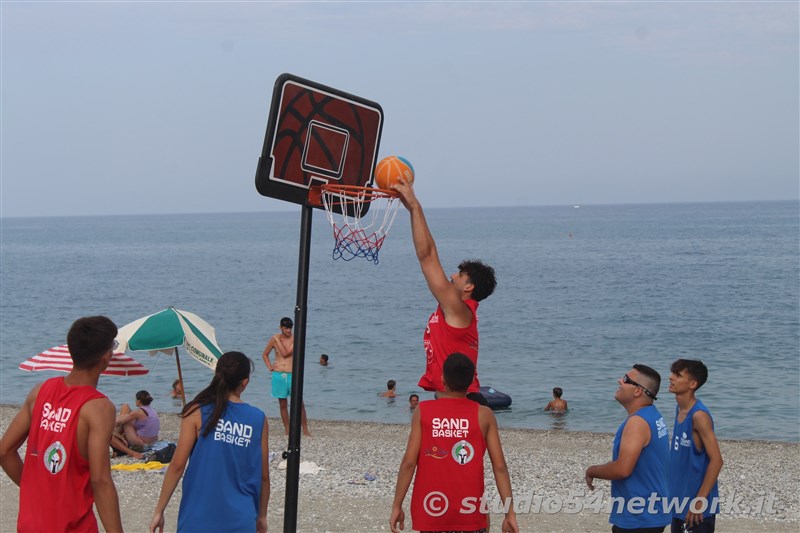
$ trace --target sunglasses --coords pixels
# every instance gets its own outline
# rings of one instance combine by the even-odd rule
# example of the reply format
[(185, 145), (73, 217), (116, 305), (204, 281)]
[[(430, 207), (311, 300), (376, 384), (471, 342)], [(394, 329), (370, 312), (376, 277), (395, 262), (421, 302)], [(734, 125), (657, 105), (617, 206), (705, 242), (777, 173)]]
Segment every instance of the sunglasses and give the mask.
[(633, 380), (626, 374), (622, 378), (624, 384), (630, 384), (635, 386), (641, 388), (648, 397), (655, 401), (657, 399), (655, 395), (651, 393), (648, 389)]

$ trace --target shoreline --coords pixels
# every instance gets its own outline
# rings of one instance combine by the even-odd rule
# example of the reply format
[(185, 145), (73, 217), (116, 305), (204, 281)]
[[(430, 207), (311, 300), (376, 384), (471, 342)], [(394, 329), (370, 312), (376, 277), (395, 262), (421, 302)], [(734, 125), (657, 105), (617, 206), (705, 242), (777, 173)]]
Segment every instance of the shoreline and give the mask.
[[(298, 510), (298, 530), (344, 532), (367, 531), (387, 531), (397, 471), (408, 436), (408, 425), (326, 420), (308, 420), (312, 437), (301, 439), (300, 458), (310, 472), (300, 474)], [(592, 508), (592, 501), (606, 503), (610, 495), (610, 482), (599, 480), (593, 494), (586, 488), (582, 474), (587, 466), (604, 462), (610, 459), (613, 434), (573, 431), (500, 428), (500, 434), (510, 473), (516, 503), (529, 511), (518, 514), (521, 531), (609, 531), (608, 514), (605, 509)], [(725, 464), (720, 475), (721, 511), (716, 522), (720, 531), (796, 531), (800, 525), (800, 442), (719, 440)], [(124, 528), (128, 531), (145, 531), (159, 495), (163, 476), (160, 472), (114, 470), (113, 477), (118, 491)], [(270, 418), (270, 450), (276, 453), (270, 468), (272, 486), (268, 518), (270, 531), (283, 530), (285, 471), (280, 468), (280, 454), (287, 446), (287, 438), (275, 429), (282, 427), (279, 419)], [(15, 530), (18, 505), (18, 488), (3, 474), (0, 484), (0, 531)], [(162, 426), (161, 440), (177, 441), (180, 420), (175, 413), (160, 414)], [(167, 509), (165, 531), (175, 531), (181, 490), (179, 485)], [(0, 408), (0, 431), (4, 431), (19, 407), (3, 404)], [(485, 462), (487, 496), (492, 499), (496, 494), (488, 457)], [(112, 459), (112, 465), (139, 463), (131, 458)], [(406, 531), (410, 531), (409, 494), (404, 505), (407, 516)], [(500, 530), (500, 514), (492, 517), (492, 531)], [(376, 477), (373, 481), (365, 480), (365, 472)]]

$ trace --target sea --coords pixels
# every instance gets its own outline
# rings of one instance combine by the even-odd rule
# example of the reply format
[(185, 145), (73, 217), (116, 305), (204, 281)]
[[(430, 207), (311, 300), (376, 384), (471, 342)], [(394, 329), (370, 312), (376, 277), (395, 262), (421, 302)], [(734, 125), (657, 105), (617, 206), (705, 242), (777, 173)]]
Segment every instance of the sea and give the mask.
[[(659, 370), (663, 380), (656, 404), (672, 426), (676, 400), (667, 390), (670, 364), (677, 358), (701, 358), (709, 368), (709, 379), (697, 394), (711, 410), (719, 438), (800, 442), (800, 204), (796, 201), (430, 209), (426, 213), (446, 273), (456, 272), (461, 259), (478, 258), (496, 268), (498, 289), (479, 306), (479, 381), (513, 397), (511, 408), (495, 412), (501, 427), (613, 433), (626, 415), (614, 398), (618, 378), (638, 362)], [(35, 354), (63, 342), (73, 320), (84, 315), (104, 314), (121, 325), (171, 306), (198, 314), (214, 326), (222, 350), (241, 350), (255, 361), (255, 373), (242, 398), (277, 418), (278, 402), (270, 396), (269, 375), (260, 354), (283, 316), (294, 317), (297, 300), (301, 207), (295, 211), (217, 214), (19, 218), (0, 218), (0, 403), (20, 404), (31, 386), (58, 373), (21, 371), (17, 365)], [(312, 222), (303, 399), (310, 419), (409, 423), (408, 394), (419, 393), (424, 401), (432, 396), (415, 385), (426, 366), (421, 335), (434, 305), (414, 254), (407, 214), (399, 213), (375, 264), (362, 259), (333, 260), (333, 232), (323, 212), (315, 211)], [(163, 412), (178, 412), (181, 405), (167, 394), (177, 374), (175, 355), (130, 353), (150, 370), (149, 375), (133, 377), (102, 376), (98, 387), (116, 403), (133, 402), (136, 391), (146, 389), (156, 398), (152, 406)], [(190, 396), (209, 384), (212, 372), (179, 349), (185, 385)], [(569, 412), (558, 419), (543, 411), (554, 387), (562, 387)], [(379, 398), (390, 378), (397, 381), (397, 399)], [(322, 352), (331, 358), (326, 368), (317, 363)]]

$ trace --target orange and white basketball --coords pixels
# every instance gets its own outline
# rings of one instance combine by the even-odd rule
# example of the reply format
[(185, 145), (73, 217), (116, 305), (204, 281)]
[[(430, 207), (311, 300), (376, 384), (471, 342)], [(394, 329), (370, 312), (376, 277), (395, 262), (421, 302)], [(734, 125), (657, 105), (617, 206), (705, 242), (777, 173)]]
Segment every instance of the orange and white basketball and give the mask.
[(400, 176), (404, 177), (408, 183), (413, 183), (414, 179), (414, 169), (410, 162), (405, 158), (398, 156), (387, 156), (378, 163), (375, 169), (375, 182), (378, 188), (383, 189), (388, 189), (395, 184)]

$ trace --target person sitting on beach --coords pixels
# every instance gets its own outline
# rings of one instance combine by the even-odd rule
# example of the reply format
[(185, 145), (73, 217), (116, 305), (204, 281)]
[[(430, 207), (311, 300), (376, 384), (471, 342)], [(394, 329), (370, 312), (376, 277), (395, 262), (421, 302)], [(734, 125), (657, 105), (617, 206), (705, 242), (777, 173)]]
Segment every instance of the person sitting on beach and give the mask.
[(328, 366), (329, 360), (329, 356), (326, 354), (321, 354), (319, 362), (320, 365), (324, 366)]
[[(108, 445), (114, 426), (115, 409), (113, 403), (96, 388), (100, 375), (108, 366), (117, 347), (117, 326), (104, 315), (80, 318), (73, 323), (66, 337), (73, 366), (65, 377), (51, 378), (33, 387), (0, 440), (0, 464), (9, 477), (19, 488), (19, 510), (16, 525), (18, 531), (99, 531), (94, 506), (106, 532), (121, 532), (123, 528), (121, 520), (118, 495), (111, 473)], [(27, 440), (25, 461), (19, 455), (19, 449)], [(4, 514), (9, 513), (11, 502), (3, 501)]]
[[(475, 365), (465, 354), (455, 353), (447, 357), (442, 367), (444, 390), (437, 399), (421, 402), (413, 413), (408, 444), (399, 469), (389, 525), (393, 533), (397, 533), (404, 528), (405, 515), (402, 506), (413, 477), (414, 485), (411, 501), (412, 529), (420, 531), (487, 531), (487, 515), (480, 512), (480, 503), (484, 494), (484, 455), (488, 451), (492, 466), (498, 493), (507, 510), (501, 528), (502, 532), (519, 533), (513, 504), (511, 482), (500, 439), (496, 419), (490, 408), (467, 399), (467, 391), (475, 376)], [(475, 504), (471, 511), (459, 503), (472, 500)], [(431, 495), (440, 495), (434, 500)]]
[(414, 393), (409, 396), (409, 407), (411, 411), (415, 410), (419, 403), (419, 395)]
[(553, 399), (545, 406), (544, 411), (550, 411), (554, 414), (564, 414), (567, 410), (567, 402), (561, 398), (563, 393), (562, 389), (560, 387), (556, 387), (552, 389)]
[(150, 406), (153, 400), (149, 392), (145, 390), (141, 390), (136, 393), (135, 404), (138, 408), (134, 410), (126, 403), (122, 404), (119, 414), (116, 419), (116, 433), (123, 436), (129, 448), (137, 452), (142, 452), (145, 446), (154, 443), (158, 438), (160, 427), (160, 419), (155, 409)]
[(680, 502), (705, 502), (708, 508), (704, 511), (690, 508), (675, 509), (672, 514), (671, 533), (690, 531), (698, 533), (713, 533), (715, 529), (715, 517), (718, 510), (712, 503), (719, 495), (717, 479), (722, 468), (723, 461), (710, 412), (703, 402), (695, 396), (696, 391), (706, 382), (708, 375), (707, 367), (699, 360), (677, 359), (670, 368), (669, 392), (675, 394), (676, 408), (669, 468), (669, 486), (671, 496)]
[(254, 363), (241, 352), (227, 352), (219, 358), (211, 383), (183, 408), (177, 447), (166, 471), (157, 504), (149, 526), (149, 532), (163, 532), (165, 523), (164, 512), (179, 482), (183, 476), (182, 493), (178, 515), (177, 531), (254, 531), (266, 533), (268, 504), (270, 493), (268, 434), (268, 422), (262, 410), (241, 401), (241, 396), (249, 384)]
[(176, 379), (172, 384), (172, 388), (170, 392), (170, 396), (175, 399), (180, 399), (184, 396), (184, 391), (182, 382), (180, 379)]
[(378, 396), (390, 398), (395, 398), (396, 396), (395, 388), (396, 388), (396, 380), (388, 380), (387, 385), (387, 391), (383, 392)]

